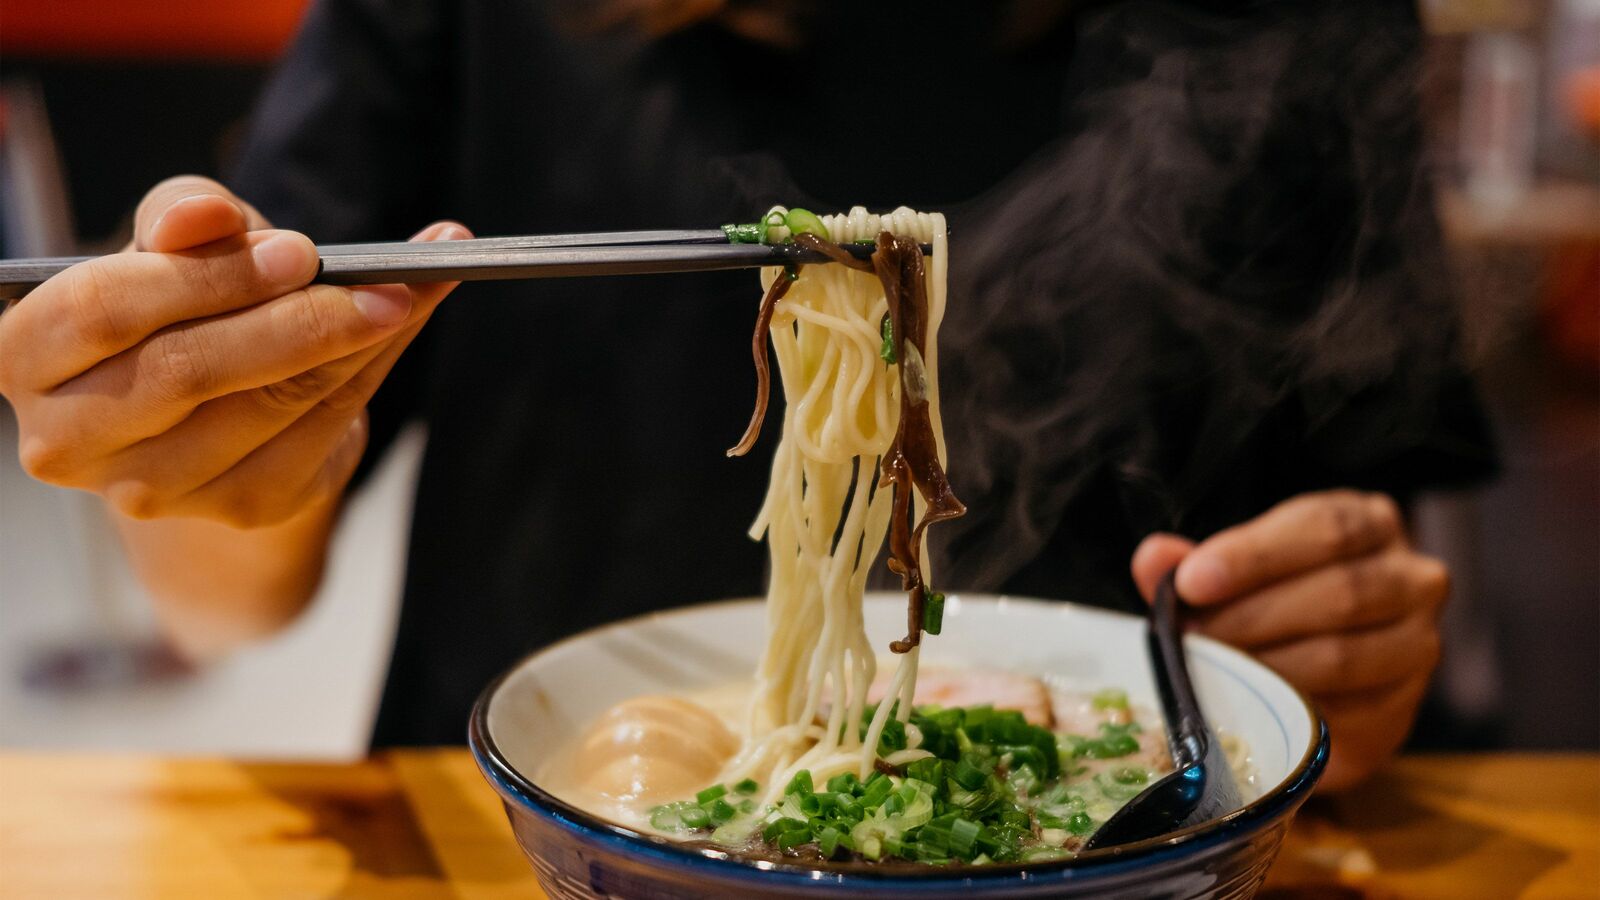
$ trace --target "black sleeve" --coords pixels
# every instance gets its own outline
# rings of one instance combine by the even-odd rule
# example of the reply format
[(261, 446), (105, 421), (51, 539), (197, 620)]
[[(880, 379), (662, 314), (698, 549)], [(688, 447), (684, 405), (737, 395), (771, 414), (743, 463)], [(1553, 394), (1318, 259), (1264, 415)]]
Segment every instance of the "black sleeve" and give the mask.
[(1329, 88), (1321, 102), (1330, 106), (1326, 181), (1337, 200), (1320, 238), (1331, 251), (1327, 285), (1317, 305), (1290, 335), (1287, 358), (1299, 366), (1295, 413), (1304, 426), (1302, 440), (1335, 483), (1364, 486), (1406, 497), (1421, 489), (1458, 486), (1481, 480), (1497, 470), (1496, 444), (1472, 379), (1457, 293), (1453, 290), (1449, 257), (1436, 215), (1434, 173), (1429, 163), (1419, 98), (1424, 47), (1415, 5), (1377, 0), (1322, 9), (1321, 35), (1345, 28), (1344, 36), (1310, 42), (1307, 61), (1296, 74), (1310, 81), (1318, 71), (1329, 73)]
[[(446, 212), (439, 190), (448, 120), (450, 34), (439, 5), (423, 0), (319, 0), (307, 15), (293, 46), (275, 73), (254, 116), (247, 142), (229, 186), (259, 209), (276, 226), (304, 232), (318, 242), (401, 239)], [(369, 404), (372, 438), (356, 479), (361, 481), (406, 420), (418, 416), (419, 374), (429, 351), (428, 329), (424, 329)]]
[(951, 305), (940, 336), (945, 430), (970, 512), (939, 531), (934, 549), (950, 582), (1048, 595), (1070, 585), (1083, 596), (1132, 594), (1125, 567), (1139, 539), (1158, 529), (1200, 538), (1253, 517), (1289, 496), (1337, 486), (1384, 490), (1404, 498), (1429, 488), (1467, 484), (1494, 472), (1496, 450), (1474, 387), (1434, 205), (1417, 101), (1423, 35), (1413, 4), (1392, 0), (1175, 3), (1163, 0), (1088, 5), (1077, 23), (1066, 95), (1067, 137), (1044, 152), (992, 200), (991, 222), (961, 227), (961, 269), (951, 268)]

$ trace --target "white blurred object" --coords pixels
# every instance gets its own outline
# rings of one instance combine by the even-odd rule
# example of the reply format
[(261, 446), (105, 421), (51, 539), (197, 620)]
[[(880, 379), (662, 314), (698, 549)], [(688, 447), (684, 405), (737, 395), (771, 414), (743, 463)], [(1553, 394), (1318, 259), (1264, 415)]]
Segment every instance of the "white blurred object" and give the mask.
[[(123, 635), (151, 634), (149, 605), (114, 545), (85, 546), (84, 524), (61, 498), (94, 505), (93, 499), (32, 482), (21, 471), (14, 453), (0, 453), (0, 746), (59, 749), (116, 750), (287, 758), (351, 759), (365, 755), (393, 643), (417, 471), (425, 439), (421, 427), (403, 432), (361, 492), (351, 499), (336, 531), (322, 588), (306, 613), (283, 633), (189, 677), (101, 685), (69, 692), (28, 690), (18, 676), (36, 649), (103, 632), (101, 605), (109, 602), (124, 618)], [(111, 573), (112, 595), (97, 603), (85, 602), (86, 579), (81, 560), (89, 556)], [(0, 416), (0, 440), (15, 446), (14, 425)]]
[(1535, 183), (1535, 134), (1539, 71), (1538, 58), (1527, 39), (1511, 33), (1484, 33), (1471, 36), (1467, 47), (1461, 101), (1461, 130), (1459, 151), (1464, 185), (1469, 197), (1487, 212), (1512, 210)]

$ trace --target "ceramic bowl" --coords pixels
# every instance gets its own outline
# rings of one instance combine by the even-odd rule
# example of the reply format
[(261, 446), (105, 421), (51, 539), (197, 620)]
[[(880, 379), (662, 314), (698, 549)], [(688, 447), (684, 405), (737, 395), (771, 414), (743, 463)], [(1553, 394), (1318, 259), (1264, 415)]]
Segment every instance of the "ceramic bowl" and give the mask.
[[(485, 689), (472, 714), (468, 739), (479, 767), (502, 799), (516, 838), (551, 898), (706, 898), (883, 896), (908, 898), (1159, 897), (1190, 898), (1249, 897), (1260, 885), (1294, 814), (1322, 772), (1329, 749), (1326, 727), (1302, 695), (1265, 667), (1221, 643), (1192, 635), (1187, 642), (1191, 671), (1204, 710), (1214, 726), (1244, 739), (1256, 771), (1254, 800), (1221, 819), (1148, 841), (1086, 853), (1066, 861), (981, 867), (877, 870), (864, 864), (786, 864), (746, 860), (680, 845), (609, 823), (549, 794), (536, 781), (541, 763), (609, 706), (636, 695), (697, 690), (750, 677), (765, 639), (766, 616), (760, 600), (699, 605), (618, 622), (563, 640), (523, 660)], [(978, 666), (1050, 676), (1055, 683), (1078, 688), (1122, 687), (1136, 704), (1158, 708), (1145, 654), (1144, 619), (1063, 602), (968, 594), (948, 597), (942, 635), (924, 640), (924, 666)], [(876, 639), (904, 628), (903, 595), (870, 595), (866, 607), (867, 628)]]

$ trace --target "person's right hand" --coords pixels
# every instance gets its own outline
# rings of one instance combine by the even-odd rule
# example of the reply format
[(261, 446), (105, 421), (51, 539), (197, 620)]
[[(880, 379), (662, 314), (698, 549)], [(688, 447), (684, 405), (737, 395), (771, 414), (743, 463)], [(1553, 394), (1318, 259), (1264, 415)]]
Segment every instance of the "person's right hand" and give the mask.
[[(118, 511), (133, 518), (198, 517), (246, 529), (274, 524), (341, 494), (366, 445), (366, 402), (452, 284), (348, 288), (310, 283), (319, 263), (312, 242), (299, 233), (273, 230), (251, 206), (206, 178), (182, 177), (163, 182), (146, 195), (137, 212), (135, 241), (128, 251), (76, 265), (44, 283), (0, 317), (0, 392), (12, 402), (20, 427), (19, 454), (26, 472), (45, 482), (99, 493)], [(464, 226), (441, 221), (419, 233), (414, 241), (470, 238)]]

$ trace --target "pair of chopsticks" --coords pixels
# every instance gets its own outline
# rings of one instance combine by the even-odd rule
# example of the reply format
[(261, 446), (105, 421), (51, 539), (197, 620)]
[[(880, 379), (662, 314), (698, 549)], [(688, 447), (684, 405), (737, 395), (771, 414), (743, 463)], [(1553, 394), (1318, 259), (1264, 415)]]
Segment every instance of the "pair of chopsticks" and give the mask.
[[(316, 281), (344, 285), (494, 280), (671, 273), (831, 262), (826, 256), (791, 244), (732, 243), (723, 229), (607, 232), (482, 238), (458, 241), (370, 243), (318, 245), (321, 267)], [(94, 257), (0, 260), (0, 299), (20, 298), (57, 273)], [(857, 258), (869, 258), (874, 248), (870, 243), (840, 245)]]

